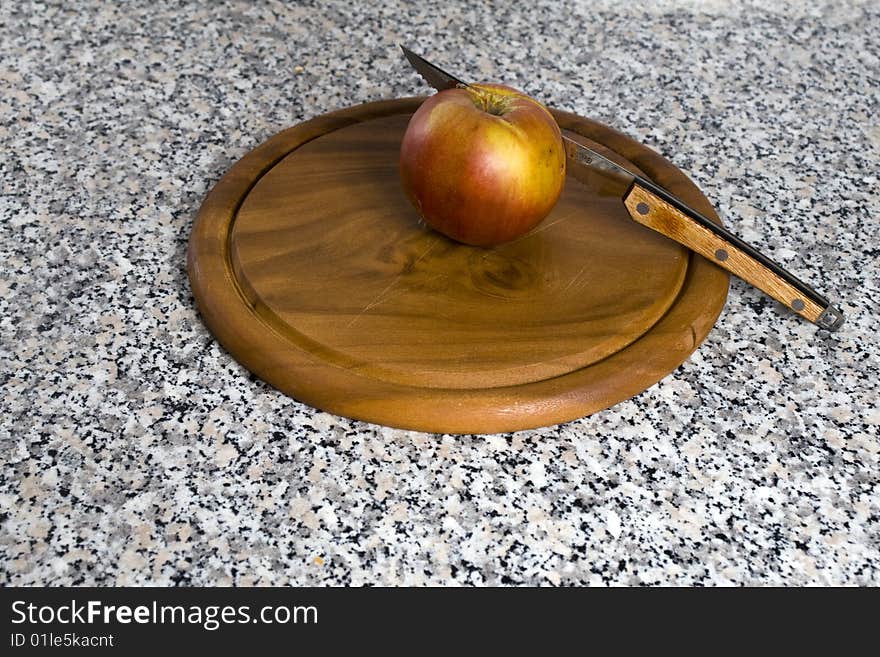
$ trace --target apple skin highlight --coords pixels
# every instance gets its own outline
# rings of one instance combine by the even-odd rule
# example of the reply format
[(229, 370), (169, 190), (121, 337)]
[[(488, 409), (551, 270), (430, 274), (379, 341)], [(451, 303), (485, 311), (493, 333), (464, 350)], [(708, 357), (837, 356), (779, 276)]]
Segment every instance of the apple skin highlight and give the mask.
[(565, 182), (565, 153), (560, 130), (554, 118), (541, 103), (510, 87), (494, 84), (474, 84), (464, 88), (444, 90), (427, 99), (413, 115), (402, 142), (400, 154), (400, 171), (402, 186), (411, 202), (428, 225), (452, 239), (475, 246), (491, 246), (512, 240), (525, 234), (543, 220), (556, 204)]

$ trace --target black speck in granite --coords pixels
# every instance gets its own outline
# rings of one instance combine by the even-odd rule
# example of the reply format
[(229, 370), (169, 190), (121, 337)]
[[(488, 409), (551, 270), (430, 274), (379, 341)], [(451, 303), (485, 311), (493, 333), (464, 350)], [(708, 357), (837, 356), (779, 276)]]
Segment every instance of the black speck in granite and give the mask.
[[(549, 584), (880, 584), (880, 523), (877, 313), (878, 169), (880, 162), (880, 13), (874, 2), (629, 2), (447, 3), (440, 14), (425, 4), (332, 2), (255, 4), (233, 0), (220, 4), (163, 2), (0, 5), (0, 362), (0, 445), (0, 582), (6, 585), (61, 584)], [(693, 178), (736, 232), (839, 301), (849, 320), (837, 334), (823, 334), (736, 280), (719, 322), (695, 355), (659, 384), (614, 408), (562, 426), (484, 438), (429, 435), (388, 429), (328, 415), (291, 400), (247, 373), (211, 338), (197, 315), (185, 275), (186, 243), (199, 202), (230, 165), (259, 143), (293, 123), (355, 103), (425, 93), (426, 89), (400, 58), (396, 43), (410, 44), (462, 76), (516, 85), (558, 107), (598, 119), (638, 138), (669, 157)]]

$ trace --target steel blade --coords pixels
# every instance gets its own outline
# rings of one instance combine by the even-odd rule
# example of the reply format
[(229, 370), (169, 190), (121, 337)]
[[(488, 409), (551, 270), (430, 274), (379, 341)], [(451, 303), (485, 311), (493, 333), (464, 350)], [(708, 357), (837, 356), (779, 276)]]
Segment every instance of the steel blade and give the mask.
[(462, 81), (432, 64), (407, 48), (401, 45), (401, 48), (405, 56), (414, 69), (433, 87), (438, 90), (442, 90), (460, 87), (466, 87), (468, 84)]
[(568, 159), (599, 172), (605, 175), (618, 180), (628, 186), (638, 177), (626, 169), (597, 152), (564, 135), (563, 136), (564, 145)]

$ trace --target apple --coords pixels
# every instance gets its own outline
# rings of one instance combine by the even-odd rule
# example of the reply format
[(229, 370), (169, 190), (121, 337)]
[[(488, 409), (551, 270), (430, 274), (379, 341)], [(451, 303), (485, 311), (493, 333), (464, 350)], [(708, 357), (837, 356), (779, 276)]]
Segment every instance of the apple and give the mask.
[(470, 245), (491, 246), (512, 240), (528, 232), (547, 216), (557, 201), (565, 182), (565, 153), (560, 130), (554, 118), (544, 105), (514, 88), (498, 84), (474, 84), (441, 91), (427, 99), (412, 116), (402, 142), (400, 154), (400, 174), (403, 189), (420, 215), (429, 226), (451, 238)]

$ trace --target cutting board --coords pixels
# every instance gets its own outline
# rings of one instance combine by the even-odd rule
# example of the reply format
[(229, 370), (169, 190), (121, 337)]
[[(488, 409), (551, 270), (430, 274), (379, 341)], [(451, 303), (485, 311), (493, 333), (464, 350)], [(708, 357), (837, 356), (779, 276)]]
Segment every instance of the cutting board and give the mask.
[[(262, 379), (296, 399), (329, 412), (387, 425), (440, 433), (494, 433), (551, 425), (596, 412), (642, 391), (678, 366), (706, 336), (725, 302), (729, 278), (723, 270), (630, 219), (622, 203), (601, 176), (570, 169), (563, 194), (551, 214), (536, 229), (514, 242), (490, 249), (461, 245), (425, 227), (401, 191), (398, 168), (399, 146), (410, 117), (423, 99), (411, 98), (367, 104), (321, 116), (280, 133), (238, 161), (205, 199), (190, 238), (189, 271), (193, 292), (205, 323), (230, 354)], [(568, 135), (656, 181), (714, 220), (712, 207), (687, 177), (655, 152), (606, 126), (568, 113), (553, 112)]]

